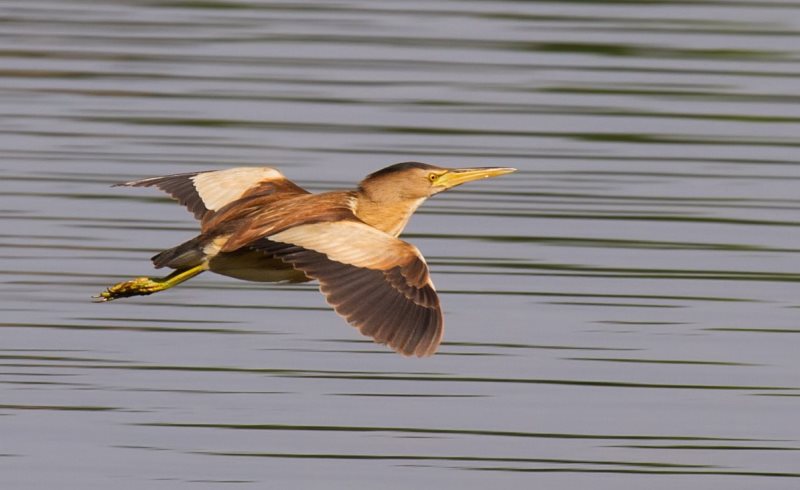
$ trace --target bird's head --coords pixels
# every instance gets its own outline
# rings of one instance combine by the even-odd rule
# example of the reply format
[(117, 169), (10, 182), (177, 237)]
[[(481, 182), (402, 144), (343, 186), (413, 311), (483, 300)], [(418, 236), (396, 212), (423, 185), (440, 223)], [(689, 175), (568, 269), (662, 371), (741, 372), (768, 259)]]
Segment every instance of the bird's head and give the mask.
[(359, 190), (374, 199), (382, 201), (395, 200), (417, 200), (426, 198), (467, 182), (502, 175), (516, 171), (514, 168), (494, 167), (466, 168), (451, 169), (418, 162), (405, 162), (392, 165), (368, 175), (359, 185)]

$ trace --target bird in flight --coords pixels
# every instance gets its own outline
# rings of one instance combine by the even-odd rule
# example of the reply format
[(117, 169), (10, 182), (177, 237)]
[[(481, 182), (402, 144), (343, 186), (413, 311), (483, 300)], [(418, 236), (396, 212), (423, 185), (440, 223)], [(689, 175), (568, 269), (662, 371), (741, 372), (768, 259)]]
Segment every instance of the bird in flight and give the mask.
[(467, 182), (511, 173), (517, 169), (495, 167), (450, 169), (417, 162), (404, 162), (376, 171), (362, 180), (356, 189), (312, 194), (289, 180), (276, 169), (267, 167), (243, 167), (149, 178), (116, 185), (132, 187), (156, 187), (168, 193), (188, 209), (200, 223), (200, 234), (188, 241), (151, 257), (155, 268), (173, 268), (173, 273), (161, 278), (141, 277), (113, 285), (94, 298), (101, 302), (139, 295), (147, 295), (168, 289), (207, 271), (245, 280), (263, 282), (301, 282), (317, 280), (321, 291), (337, 313), (362, 333), (406, 356), (430, 356), (438, 349), (443, 333), (443, 314), (424, 257), (415, 246), (398, 238), (413, 213), (428, 197)]

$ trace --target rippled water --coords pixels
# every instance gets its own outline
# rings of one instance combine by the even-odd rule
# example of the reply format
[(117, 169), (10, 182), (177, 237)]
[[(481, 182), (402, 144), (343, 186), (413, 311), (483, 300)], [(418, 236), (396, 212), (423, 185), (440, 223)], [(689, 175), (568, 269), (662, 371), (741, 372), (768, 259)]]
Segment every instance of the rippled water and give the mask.
[[(0, 309), (0, 487), (5, 488), (255, 488), (652, 488), (798, 488), (800, 475), (800, 309), (800, 165), (800, 3), (793, 0), (598, 2), (378, 2), (4, 1), (0, 1)], [(516, 166), (521, 172), (440, 195), (422, 207), (404, 236), (426, 253), (446, 311), (446, 342), (433, 359), (404, 359), (362, 338), (332, 312), (312, 285), (280, 286), (246, 283), (208, 274), (166, 293), (98, 306), (88, 298), (115, 281), (150, 273), (149, 255), (193, 236), (196, 225), (186, 211), (154, 191), (108, 187), (129, 178), (242, 165), (273, 165), (301, 184), (318, 191), (348, 186), (372, 170), (407, 159), (453, 166)]]

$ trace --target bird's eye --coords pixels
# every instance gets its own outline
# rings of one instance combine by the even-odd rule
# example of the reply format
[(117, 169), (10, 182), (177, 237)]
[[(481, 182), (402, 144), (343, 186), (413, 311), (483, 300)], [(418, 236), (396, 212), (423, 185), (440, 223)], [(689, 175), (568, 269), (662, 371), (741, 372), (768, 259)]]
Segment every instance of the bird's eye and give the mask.
[(430, 182), (434, 182), (436, 180), (437, 176), (435, 173), (430, 173), (428, 176), (428, 178)]

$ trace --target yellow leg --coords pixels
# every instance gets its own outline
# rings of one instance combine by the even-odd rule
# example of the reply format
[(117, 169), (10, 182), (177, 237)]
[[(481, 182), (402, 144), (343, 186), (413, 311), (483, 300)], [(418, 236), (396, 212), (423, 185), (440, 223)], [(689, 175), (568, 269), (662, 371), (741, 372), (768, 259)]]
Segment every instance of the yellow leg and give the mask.
[(168, 289), (192, 278), (208, 269), (208, 265), (204, 263), (188, 269), (177, 270), (165, 277), (161, 278), (157, 278), (141, 277), (113, 285), (93, 298), (100, 302), (105, 302), (120, 298), (141, 295), (147, 295)]

